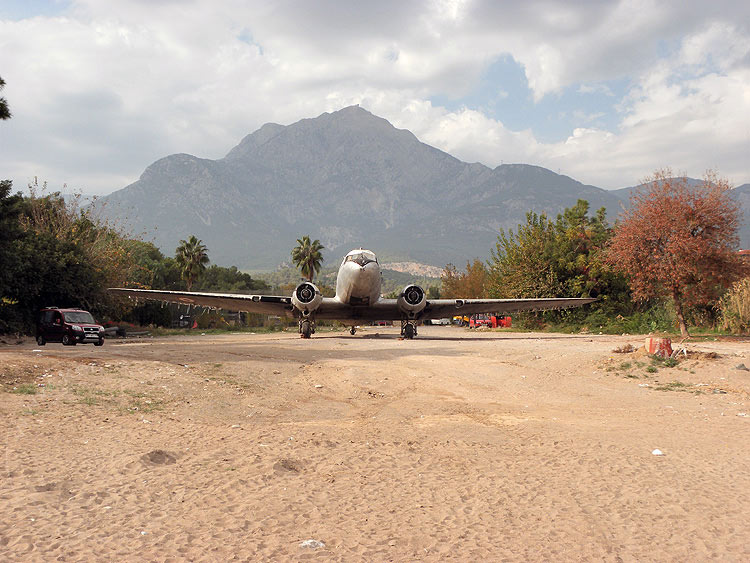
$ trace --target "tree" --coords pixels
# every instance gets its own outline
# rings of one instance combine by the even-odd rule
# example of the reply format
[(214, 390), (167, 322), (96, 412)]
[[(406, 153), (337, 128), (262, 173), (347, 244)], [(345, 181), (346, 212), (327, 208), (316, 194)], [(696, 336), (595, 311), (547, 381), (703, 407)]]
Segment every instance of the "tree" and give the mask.
[(441, 276), (441, 288), (440, 295), (445, 298), (481, 298), (486, 296), (486, 284), (488, 276), (487, 268), (481, 260), (475, 259), (473, 262), (467, 261), (466, 272), (458, 272), (452, 264), (447, 264)]
[(517, 226), (517, 233), (501, 231), (490, 261), (490, 275), (489, 292), (493, 297), (509, 298), (557, 297), (561, 294), (561, 285), (558, 274), (558, 261), (555, 251), (556, 238), (555, 225), (544, 215), (528, 212), (526, 224)]
[[(0, 96), (0, 120), (6, 120), (11, 117), (11, 113), (6, 99)], [(4, 88), (5, 84), (4, 80), (0, 76), (0, 92)]]
[(444, 298), (458, 298), (460, 289), (459, 285), (460, 274), (453, 264), (449, 263), (445, 267), (441, 275), (441, 296)]
[(11, 248), (12, 243), (21, 236), (23, 232), (21, 228), (20, 219), (22, 211), (23, 198), (20, 193), (11, 196), (12, 180), (1, 180), (0, 185), (0, 299), (5, 295), (6, 288), (11, 279), (12, 265), (17, 262), (16, 257)]
[(22, 213), (23, 199), (20, 193), (11, 196), (12, 180), (1, 180), (0, 185), (0, 333), (8, 332), (17, 328), (18, 321), (16, 320), (19, 316), (12, 306), (16, 300), (14, 296), (18, 273), (25, 266), (18, 253), (17, 242), (24, 234), (21, 228), (20, 219)]
[(739, 242), (738, 231), (741, 216), (739, 206), (731, 197), (729, 183), (709, 171), (701, 185), (690, 186), (686, 177), (674, 178), (669, 168), (658, 171), (644, 183), (644, 188), (635, 192), (631, 197), (630, 206), (622, 215), (609, 246), (607, 259), (615, 267), (627, 275), (634, 299), (642, 300), (657, 297), (672, 298), (682, 336), (689, 336), (685, 317), (686, 307), (715, 303), (725, 289), (748, 271), (736, 250)]
[(292, 249), (291, 254), (293, 261), (300, 271), (309, 281), (313, 280), (314, 274), (320, 271), (323, 260), (321, 251), (325, 248), (318, 239), (311, 241), (309, 236), (306, 235), (297, 240), (298, 245)]
[(28, 331), (33, 325), (34, 317), (40, 308), (51, 305), (84, 307), (98, 317), (119, 310), (121, 303), (107, 292), (105, 288), (122, 286), (133, 274), (135, 263), (123, 236), (96, 218), (91, 207), (80, 209), (77, 198), (67, 204), (59, 193), (44, 195), (45, 185), (41, 187), (42, 195), (37, 194), (37, 183), (30, 185), (30, 196), (6, 197), (10, 184), (6, 181), (0, 190), (0, 234), (2, 250), (0, 256), (3, 274), (0, 278), (2, 305), (0, 309), (0, 331)]
[(588, 217), (589, 203), (585, 200), (579, 200), (574, 206), (564, 210), (553, 224), (546, 216), (527, 213), (527, 224), (518, 226), (517, 233), (501, 231), (490, 261), (490, 273), (489, 292), (492, 297), (509, 298), (557, 297), (559, 296), (584, 297), (614, 296), (627, 300), (627, 296), (621, 293), (627, 289), (622, 275), (614, 272), (604, 259), (604, 250), (613, 233), (606, 221), (606, 213), (604, 208), (599, 209), (593, 217)]
[(254, 291), (266, 291), (271, 288), (264, 281), (253, 279), (250, 274), (239, 271), (236, 266), (224, 267), (212, 265), (203, 272), (198, 280), (196, 280), (196, 284), (201, 291), (214, 291), (236, 293), (246, 293)]
[(190, 291), (194, 280), (199, 274), (205, 270), (206, 266), (210, 261), (207, 254), (208, 250), (202, 241), (192, 235), (186, 240), (181, 240), (179, 245), (176, 250), (176, 254), (175, 258), (181, 269), (182, 276), (185, 280), (187, 285), (187, 290)]

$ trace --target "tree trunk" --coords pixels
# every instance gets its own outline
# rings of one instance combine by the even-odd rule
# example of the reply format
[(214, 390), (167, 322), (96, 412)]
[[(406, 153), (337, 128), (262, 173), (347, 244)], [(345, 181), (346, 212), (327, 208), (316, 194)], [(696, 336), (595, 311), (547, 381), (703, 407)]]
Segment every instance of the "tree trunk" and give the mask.
[(680, 299), (680, 296), (677, 290), (673, 290), (673, 300), (681, 334), (682, 337), (688, 337), (690, 336), (684, 317), (682, 303)]

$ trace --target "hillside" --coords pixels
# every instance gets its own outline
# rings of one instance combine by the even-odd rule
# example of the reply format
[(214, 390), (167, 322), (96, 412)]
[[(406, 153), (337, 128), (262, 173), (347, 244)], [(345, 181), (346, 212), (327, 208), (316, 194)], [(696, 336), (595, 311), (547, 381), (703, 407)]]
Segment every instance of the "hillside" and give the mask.
[(297, 237), (306, 234), (323, 242), (327, 261), (337, 262), (351, 248), (363, 246), (375, 250), (382, 261), (423, 263), (441, 267), (450, 262), (463, 265), (468, 258), (488, 256), (500, 229), (514, 228), (530, 209), (553, 216), (582, 198), (590, 202), (592, 210), (604, 206), (613, 220), (623, 204), (623, 192), (609, 192), (537, 166), (513, 163), (492, 169), (477, 163), (469, 164), (419, 141), (411, 132), (394, 128), (389, 122), (355, 106), (289, 125), (267, 124), (246, 137), (221, 160), (208, 160), (185, 154), (170, 155), (148, 166), (138, 181), (102, 199), (106, 215), (128, 225), (132, 231), (152, 240), (169, 255), (181, 240), (193, 233), (207, 245), (213, 262), (248, 269), (271, 269), (287, 259)]

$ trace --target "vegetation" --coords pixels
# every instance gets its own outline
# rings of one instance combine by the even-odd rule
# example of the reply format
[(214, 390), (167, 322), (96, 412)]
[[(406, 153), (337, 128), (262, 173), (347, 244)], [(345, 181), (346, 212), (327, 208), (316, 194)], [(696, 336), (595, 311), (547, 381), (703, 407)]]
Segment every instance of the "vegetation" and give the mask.
[(6, 182), (0, 193), (0, 223), (8, 225), (8, 230), (3, 229), (3, 252), (4, 264), (0, 287), (0, 332), (27, 331), (33, 326), (36, 312), (43, 307), (53, 305), (64, 307), (79, 306), (90, 310), (99, 316), (111, 315), (121, 310), (121, 305), (106, 292), (107, 287), (123, 285), (134, 273), (135, 263), (128, 249), (128, 241), (114, 229), (92, 216), (90, 209), (80, 209), (77, 198), (66, 205), (59, 193), (46, 195), (44, 185), (31, 184), (29, 196), (9, 195), (10, 184)]
[[(643, 326), (651, 303), (639, 308), (631, 301), (625, 277), (605, 262), (606, 245), (613, 232), (607, 222), (604, 209), (599, 209), (593, 217), (589, 216), (589, 204), (584, 200), (579, 200), (576, 205), (559, 214), (554, 222), (542, 214), (528, 213), (526, 223), (518, 226), (515, 232), (501, 231), (489, 262), (484, 296), (493, 298), (578, 297), (596, 297), (600, 300), (586, 308), (538, 313), (522, 313), (514, 316), (514, 327), (537, 329), (550, 325), (558, 330), (579, 330), (583, 327), (612, 332), (637, 332), (636, 326), (625, 326), (629, 320), (636, 319), (636, 325)], [(647, 318), (649, 325), (655, 320)]]
[(468, 298), (481, 298), (486, 297), (488, 280), (488, 271), (485, 265), (479, 259), (475, 259), (474, 262), (467, 262), (466, 271), (460, 273), (451, 263), (446, 266), (441, 276), (441, 289), (439, 296), (443, 298), (455, 298), (459, 297)]
[[(192, 263), (201, 263), (203, 267), (189, 269), (193, 277), (183, 278), (186, 261), (164, 256), (153, 244), (131, 239), (117, 229), (96, 217), (92, 207), (81, 208), (79, 196), (66, 203), (59, 193), (47, 194), (45, 185), (31, 184), (28, 197), (18, 193), (11, 196), (12, 182), (3, 180), (0, 184), (0, 280), (0, 333), (16, 332), (29, 333), (34, 329), (36, 313), (45, 306), (81, 307), (91, 311), (98, 320), (113, 318), (138, 324), (170, 326), (173, 309), (154, 303), (133, 306), (112, 296), (105, 289), (109, 287), (133, 287), (184, 290), (189, 281), (193, 289), (230, 292), (269, 291), (268, 285), (233, 267), (205, 266), (207, 259), (194, 259)], [(194, 249), (193, 257), (207, 252), (201, 242), (190, 237), (188, 246)]]
[(750, 333), (750, 277), (747, 277), (742, 280), (736, 282), (722, 298), (719, 303), (719, 308), (721, 312), (721, 325), (724, 330), (728, 330), (734, 333)]
[(644, 192), (634, 195), (632, 207), (614, 228), (608, 225), (604, 208), (589, 216), (587, 202), (582, 199), (559, 215), (554, 223), (543, 214), (528, 213), (525, 222), (512, 232), (501, 231), (487, 266), (478, 260), (467, 263), (464, 273), (447, 264), (441, 279), (441, 296), (447, 297), (533, 298), (538, 297), (598, 297), (597, 302), (585, 308), (514, 315), (514, 327), (538, 330), (544, 328), (563, 331), (593, 330), (610, 333), (669, 332), (676, 324), (685, 334), (688, 321), (700, 326), (712, 326), (720, 311), (722, 327), (735, 332), (750, 331), (750, 280), (739, 281), (722, 297), (728, 284), (748, 271), (736, 252), (738, 208), (728, 197), (728, 183), (710, 174), (699, 188), (689, 188), (685, 179), (670, 178), (669, 171), (658, 171)]
[[(0, 120), (5, 120), (10, 119), (11, 113), (6, 99), (0, 96)], [(0, 92), (4, 88), (5, 84), (4, 80), (0, 76)]]
[(323, 260), (321, 252), (324, 248), (318, 239), (311, 241), (309, 236), (306, 235), (297, 240), (298, 245), (292, 249), (291, 254), (293, 262), (300, 270), (302, 274), (307, 280), (312, 282), (315, 274), (320, 271)]
[(625, 211), (608, 248), (608, 262), (627, 276), (634, 298), (641, 301), (653, 298), (671, 298), (682, 336), (688, 336), (686, 313), (688, 307), (716, 304), (725, 289), (747, 273), (747, 267), (737, 253), (740, 212), (738, 204), (731, 199), (728, 182), (709, 173), (701, 186), (694, 188), (689, 186), (686, 178), (672, 178), (670, 170), (660, 170), (650, 179), (645, 190), (638, 191), (632, 196), (630, 207)]
[(181, 271), (182, 278), (186, 281), (188, 291), (192, 290), (193, 280), (205, 270), (209, 260), (206, 246), (201, 243), (203, 242), (192, 235), (186, 240), (181, 240), (179, 245), (176, 250), (176, 259)]
[(489, 295), (500, 298), (541, 297), (598, 297), (602, 295), (622, 297), (626, 287), (623, 278), (612, 270), (604, 261), (604, 248), (612, 233), (607, 223), (605, 209), (599, 209), (593, 218), (588, 216), (588, 203), (580, 199), (575, 206), (567, 209), (553, 222), (544, 215), (527, 214), (527, 223), (519, 226), (516, 233), (501, 231), (490, 262)]

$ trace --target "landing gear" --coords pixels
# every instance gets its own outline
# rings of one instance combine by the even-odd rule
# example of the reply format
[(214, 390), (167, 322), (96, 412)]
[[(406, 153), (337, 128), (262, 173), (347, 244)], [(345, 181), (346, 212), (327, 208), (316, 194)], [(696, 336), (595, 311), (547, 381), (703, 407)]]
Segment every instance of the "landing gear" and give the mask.
[(311, 335), (315, 333), (314, 321), (307, 318), (305, 318), (299, 321), (299, 330), (301, 337), (307, 339), (311, 337)]
[(417, 326), (415, 321), (403, 320), (401, 322), (401, 335), (406, 339), (413, 339), (417, 334)]
[(351, 335), (355, 335), (356, 331), (356, 327), (354, 326), (353, 325), (350, 329), (350, 333)]

